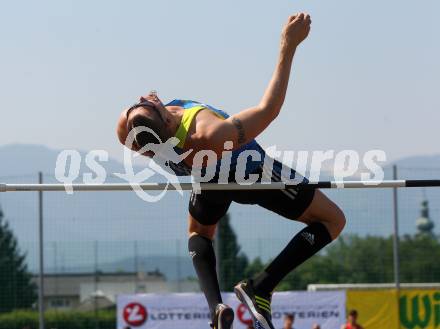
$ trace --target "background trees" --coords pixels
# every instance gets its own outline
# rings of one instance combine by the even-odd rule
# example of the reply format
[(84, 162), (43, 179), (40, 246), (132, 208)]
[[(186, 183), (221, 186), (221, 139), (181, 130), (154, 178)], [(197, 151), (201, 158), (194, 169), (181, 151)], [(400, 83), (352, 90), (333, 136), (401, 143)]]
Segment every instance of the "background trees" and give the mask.
[[(279, 290), (297, 290), (306, 289), (307, 285), (313, 283), (389, 283), (394, 281), (392, 245), (392, 237), (369, 236), (363, 237), (352, 235), (341, 237), (320, 254), (313, 257), (286, 277), (279, 287)], [(407, 283), (424, 282), (438, 282), (438, 273), (440, 273), (440, 242), (438, 238), (407, 236), (401, 238), (400, 242), (401, 274), (401, 282)]]
[(27, 266), (25, 261), (26, 255), (20, 252), (15, 238), (7, 222), (4, 218), (3, 212), (0, 207), (0, 313), (10, 311), (14, 309), (30, 308), (37, 300), (36, 287), (31, 281), (31, 274), (27, 271)]
[[(296, 269), (285, 278), (278, 287), (278, 290), (301, 290), (306, 289), (308, 284), (345, 283), (389, 283), (394, 281), (393, 264), (393, 244), (392, 237), (372, 236), (344, 235), (321, 252), (310, 259)], [(440, 240), (437, 236), (418, 235), (404, 235), (400, 240), (401, 278), (402, 283), (438, 282), (438, 273), (440, 273)], [(252, 277), (263, 269), (268, 261), (264, 262), (259, 258), (249, 261), (247, 256), (241, 250), (235, 233), (230, 225), (230, 217), (227, 216), (219, 222), (218, 243), (218, 257), (220, 264), (219, 270), (221, 287), (222, 291), (232, 291), (234, 285), (244, 278)]]
[(237, 241), (237, 237), (230, 224), (230, 216), (227, 214), (219, 223), (218, 227), (217, 244), (218, 242), (217, 253), (218, 251), (217, 257), (219, 260), (219, 275), (220, 287), (222, 291), (233, 291), (233, 287), (244, 278), (245, 271), (248, 266), (248, 258), (241, 250), (241, 248)]

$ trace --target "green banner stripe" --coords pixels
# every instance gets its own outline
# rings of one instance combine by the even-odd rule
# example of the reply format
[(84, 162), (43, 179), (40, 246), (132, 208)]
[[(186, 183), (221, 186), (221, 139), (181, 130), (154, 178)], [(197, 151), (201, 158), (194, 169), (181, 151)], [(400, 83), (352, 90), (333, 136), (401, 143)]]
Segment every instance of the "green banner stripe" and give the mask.
[(263, 306), (270, 309), (271, 308), (269, 304), (268, 306), (268, 304), (257, 301), (256, 300), (256, 304), (260, 306)]
[(255, 298), (258, 300), (268, 303), (270, 303), (270, 301), (267, 301), (269, 300), (263, 298), (256, 295), (255, 294)]
[(267, 304), (267, 306), (270, 306), (270, 302), (260, 297), (256, 296), (255, 297), (257, 302), (261, 302), (262, 303)]
[(256, 301), (256, 303), (258, 306), (263, 307), (264, 305), (265, 308), (269, 308), (270, 309), (271, 308), (270, 305), (268, 305), (264, 303), (262, 303), (258, 301)]
[(263, 305), (258, 305), (261, 309), (265, 310), (270, 313), (271, 313), (270, 307), (269, 309), (267, 306)]

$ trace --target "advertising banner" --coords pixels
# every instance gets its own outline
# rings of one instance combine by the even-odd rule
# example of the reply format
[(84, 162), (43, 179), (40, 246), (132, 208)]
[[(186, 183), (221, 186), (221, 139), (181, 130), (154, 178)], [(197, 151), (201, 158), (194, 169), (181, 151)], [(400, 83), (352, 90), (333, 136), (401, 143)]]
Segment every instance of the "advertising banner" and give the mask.
[[(156, 294), (122, 295), (118, 296), (117, 304), (118, 310), (118, 329), (180, 329), (184, 328), (199, 329), (206, 329), (210, 320), (209, 311), (204, 296), (198, 293), (182, 294)], [(330, 329), (339, 328), (345, 319), (345, 307), (346, 301), (345, 292), (285, 292), (274, 294), (272, 308), (274, 327), (281, 328), (284, 314), (289, 313), (295, 314), (295, 328), (311, 328), (315, 323), (321, 325), (321, 329)], [(233, 293), (223, 294), (225, 303), (231, 306), (235, 312), (234, 329), (246, 329), (247, 325), (252, 323), (246, 308), (240, 303)]]
[(406, 289), (400, 291), (400, 296), (398, 296), (396, 290), (375, 290), (347, 291), (347, 309), (356, 309), (359, 314), (359, 323), (366, 329), (384, 329), (397, 328), (406, 329), (436, 329), (440, 328), (440, 290), (412, 290)]

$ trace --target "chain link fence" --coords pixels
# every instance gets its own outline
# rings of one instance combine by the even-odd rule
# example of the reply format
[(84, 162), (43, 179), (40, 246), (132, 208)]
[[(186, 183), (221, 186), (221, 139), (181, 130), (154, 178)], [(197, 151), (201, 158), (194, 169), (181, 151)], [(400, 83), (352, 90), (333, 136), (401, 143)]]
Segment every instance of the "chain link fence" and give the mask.
[[(187, 214), (188, 194), (169, 193), (158, 203), (145, 203), (133, 193), (119, 192), (84, 192), (71, 195), (47, 192), (43, 194), (43, 223), (44, 291), (39, 280), (39, 203), (37, 193), (5, 193), (0, 196), (0, 328), (17, 329), (38, 328), (38, 292), (42, 291), (47, 328), (69, 329), (115, 328), (115, 302), (117, 294), (140, 293), (196, 292), (200, 290), (190, 258), (187, 254)], [(397, 200), (399, 273), (395, 273), (396, 252), (393, 248), (394, 225), (393, 189), (370, 189), (325, 191), (346, 213), (347, 225), (342, 236), (287, 277), (278, 288), (282, 290), (303, 290), (310, 284), (343, 283), (394, 283), (397, 277), (401, 283), (427, 283), (440, 282), (440, 188), (412, 188), (397, 190)], [(241, 205), (232, 205), (227, 217), (222, 221), (216, 243), (221, 287), (228, 292), (239, 279), (251, 276), (262, 269), (285, 245), (303, 224), (286, 220), (257, 207)], [(398, 177), (402, 179), (432, 179), (440, 177), (440, 168), (403, 168), (398, 168)], [(38, 175), (1, 177), (1, 181), (7, 183), (38, 183)], [(51, 175), (43, 175), (44, 182), (53, 182)], [(386, 170), (386, 178), (392, 179), (392, 170)]]

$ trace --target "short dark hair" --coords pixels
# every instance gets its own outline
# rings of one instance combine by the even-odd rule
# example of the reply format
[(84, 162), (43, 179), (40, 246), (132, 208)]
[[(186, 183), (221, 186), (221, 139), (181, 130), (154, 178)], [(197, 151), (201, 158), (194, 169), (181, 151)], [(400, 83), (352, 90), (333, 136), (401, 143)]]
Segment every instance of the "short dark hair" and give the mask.
[[(158, 135), (156, 136), (150, 132), (146, 131), (143, 131), (135, 134), (134, 141), (139, 148), (141, 148), (148, 144), (158, 144), (163, 143), (167, 140), (165, 133), (163, 123), (158, 117), (158, 114), (154, 114), (155, 118), (151, 118), (142, 113), (137, 113), (132, 116), (128, 121), (128, 131), (131, 133), (132, 129), (144, 127), (151, 129), (155, 133)], [(157, 138), (157, 136), (160, 138), (160, 142)]]
[(352, 316), (357, 316), (358, 314), (357, 310), (353, 309), (349, 311), (349, 315)]
[(295, 318), (295, 317), (293, 313), (286, 313), (285, 316), (286, 319), (290, 319), (292, 322)]

